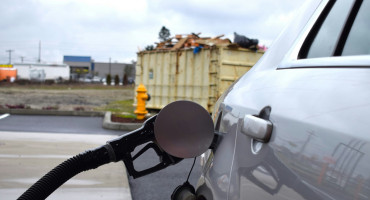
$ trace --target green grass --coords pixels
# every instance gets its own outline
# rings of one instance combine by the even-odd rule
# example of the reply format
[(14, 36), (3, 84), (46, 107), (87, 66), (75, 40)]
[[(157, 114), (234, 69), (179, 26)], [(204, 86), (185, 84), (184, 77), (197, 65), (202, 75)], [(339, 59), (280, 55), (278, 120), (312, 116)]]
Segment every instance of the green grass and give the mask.
[[(98, 111), (110, 111), (115, 114), (126, 113), (128, 114), (122, 114), (125, 115), (130, 116), (132, 113), (132, 116), (134, 112), (134, 108), (133, 105), (134, 101), (133, 99), (131, 100), (123, 100), (111, 102), (107, 105), (105, 107), (97, 108)], [(128, 118), (130, 118), (129, 116)]]

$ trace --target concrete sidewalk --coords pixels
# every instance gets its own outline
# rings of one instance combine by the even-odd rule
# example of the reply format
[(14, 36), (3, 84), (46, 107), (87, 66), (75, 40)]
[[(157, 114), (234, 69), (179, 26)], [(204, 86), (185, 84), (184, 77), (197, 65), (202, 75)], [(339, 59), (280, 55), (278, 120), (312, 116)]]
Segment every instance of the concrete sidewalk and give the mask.
[[(0, 199), (16, 199), (29, 187), (45, 174), (63, 161), (77, 154), (102, 145), (108, 140), (117, 137), (110, 135), (65, 134), (46, 133), (0, 132)], [(117, 163), (111, 163), (100, 167), (96, 169), (81, 173), (68, 181), (60, 188), (50, 195), (48, 199), (66, 199), (70, 200), (85, 199), (109, 199), (132, 200), (125, 167), (122, 161)]]

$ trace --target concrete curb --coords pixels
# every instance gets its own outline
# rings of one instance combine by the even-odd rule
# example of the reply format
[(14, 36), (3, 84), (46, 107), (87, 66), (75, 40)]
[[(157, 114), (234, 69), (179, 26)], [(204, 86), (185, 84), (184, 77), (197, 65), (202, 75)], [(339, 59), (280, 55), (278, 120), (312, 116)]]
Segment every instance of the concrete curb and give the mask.
[(27, 115), (46, 115), (65, 116), (92, 116), (90, 117), (99, 116), (104, 116), (104, 112), (90, 111), (69, 111), (49, 110), (45, 110), (25, 109), (0, 109), (0, 114), (4, 114), (6, 113), (10, 114)]
[(103, 128), (115, 130), (119, 130), (132, 131), (137, 129), (141, 127), (142, 125), (142, 123), (122, 123), (112, 122), (111, 119), (111, 112), (106, 112), (104, 116), (103, 124)]
[(122, 123), (112, 122), (111, 119), (111, 112), (86, 111), (73, 111), (51, 110), (47, 110), (25, 109), (0, 109), (0, 114), (26, 115), (44, 115), (65, 116), (79, 116), (96, 117), (100, 117), (104, 116), (103, 123), (103, 128), (107, 129), (116, 130), (132, 131), (137, 129), (141, 127), (143, 123)]

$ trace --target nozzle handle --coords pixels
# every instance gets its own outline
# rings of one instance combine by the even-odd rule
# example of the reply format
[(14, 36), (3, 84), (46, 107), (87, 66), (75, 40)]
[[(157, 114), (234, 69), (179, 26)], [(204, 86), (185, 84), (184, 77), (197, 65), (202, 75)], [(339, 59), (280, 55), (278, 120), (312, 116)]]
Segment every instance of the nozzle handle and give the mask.
[[(183, 159), (181, 158), (174, 157), (168, 154), (159, 148), (155, 143), (151, 142), (152, 143), (149, 143), (136, 154), (132, 157), (131, 158), (131, 154), (123, 159), (124, 164), (125, 163), (128, 173), (134, 178), (136, 178), (150, 174), (163, 169), (169, 166), (177, 163), (181, 161)], [(138, 171), (134, 168), (133, 162), (144, 153), (150, 149), (153, 149), (156, 153), (159, 158), (160, 162), (156, 165), (150, 168), (144, 170)]]
[[(117, 162), (121, 160), (123, 161), (127, 169), (127, 171), (133, 178), (137, 178), (160, 170), (169, 166), (177, 163), (181, 161), (182, 159), (170, 155), (160, 148), (156, 143), (154, 132), (154, 124), (157, 114), (144, 122), (143, 126), (136, 130), (129, 133), (123, 135), (116, 139), (107, 142), (112, 148), (112, 152), (114, 155), (110, 157), (115, 159), (111, 161)], [(141, 156), (145, 152), (150, 149), (153, 149), (159, 157), (160, 163), (150, 168), (144, 170), (138, 171), (134, 168), (134, 160)], [(132, 156), (132, 154), (135, 149), (135, 147), (148, 143), (144, 148), (139, 151), (136, 155)]]

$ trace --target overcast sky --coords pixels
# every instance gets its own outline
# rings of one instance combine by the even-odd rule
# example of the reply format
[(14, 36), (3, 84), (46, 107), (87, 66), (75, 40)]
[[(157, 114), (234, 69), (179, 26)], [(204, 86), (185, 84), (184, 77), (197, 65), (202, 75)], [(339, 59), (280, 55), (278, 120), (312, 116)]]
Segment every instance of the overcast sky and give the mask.
[(8, 64), (9, 56), (8, 50), (12, 50), (12, 62), (21, 62), (21, 57), (24, 57), (24, 62), (36, 62), (39, 54), (39, 41), (41, 41), (41, 61), (49, 63), (62, 63), (64, 55), (91, 56), (95, 61), (106, 62), (111, 58), (113, 62), (130, 62), (136, 59), (136, 52), (148, 45), (158, 42), (158, 34), (162, 26), (166, 26), (170, 31), (172, 37), (176, 34), (200, 33), (204, 37), (211, 37), (223, 34), (233, 41), (233, 31), (251, 38), (259, 39), (260, 43), (269, 46), (294, 15), (304, 0), (229, 0), (225, 1), (215, 0), (122, 0), (1, 0), (0, 5), (0, 63)]

